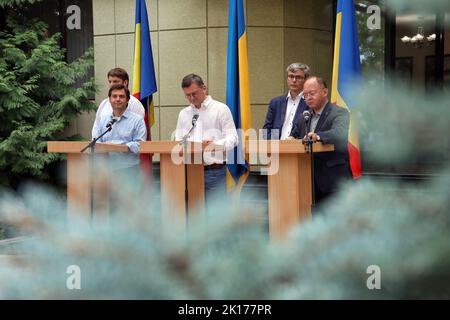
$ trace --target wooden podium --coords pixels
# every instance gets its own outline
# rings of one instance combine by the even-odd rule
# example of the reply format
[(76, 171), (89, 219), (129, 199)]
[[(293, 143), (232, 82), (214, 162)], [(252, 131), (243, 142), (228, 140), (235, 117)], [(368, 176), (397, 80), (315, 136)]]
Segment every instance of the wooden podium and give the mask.
[[(187, 210), (201, 209), (204, 204), (204, 172), (202, 158), (202, 143), (187, 143), (186, 147), (188, 164), (184, 165), (183, 147), (178, 142), (170, 141), (141, 141), (140, 153), (160, 154), (161, 186), (161, 199), (163, 212), (176, 215), (185, 220)], [(48, 153), (67, 153), (67, 199), (69, 212), (80, 212), (87, 215), (91, 215), (92, 195), (93, 191), (91, 183), (95, 185), (95, 179), (91, 179), (91, 164), (89, 160), (90, 150), (80, 152), (90, 141), (48, 141), (47, 146)], [(108, 143), (96, 143), (94, 153), (123, 152), (128, 152), (128, 146)], [(185, 177), (187, 177), (188, 197), (188, 208), (186, 208), (185, 189)]]
[[(69, 213), (78, 212), (86, 215), (86, 219), (91, 216), (92, 193), (95, 185), (91, 177), (91, 163), (89, 160), (91, 154), (89, 149), (82, 153), (80, 152), (91, 141), (47, 141), (47, 152), (52, 153), (63, 153), (67, 154), (67, 200)], [(105, 143), (97, 143), (95, 146), (95, 153), (120, 152), (128, 152), (128, 147), (124, 145)]]
[[(291, 226), (302, 222), (311, 218), (312, 193), (311, 186), (311, 172), (310, 153), (306, 152), (305, 147), (300, 140), (252, 140), (247, 142), (247, 151), (250, 157), (250, 163), (254, 163), (255, 156), (268, 156), (270, 160), (267, 170), (268, 180), (269, 226), (269, 233), (271, 238), (282, 238), (289, 230)], [(314, 143), (313, 148), (314, 153), (320, 152), (333, 151), (334, 145), (324, 145), (321, 143)]]
[[(269, 233), (271, 238), (282, 238), (289, 230), (291, 226), (311, 218), (311, 206), (312, 202), (310, 154), (306, 152), (305, 147), (299, 140), (252, 140), (247, 142), (247, 151), (250, 157), (250, 164), (256, 164), (255, 157), (268, 156), (270, 160), (268, 167)], [(204, 191), (204, 168), (202, 158), (203, 151), (201, 143), (188, 143), (186, 147), (187, 163), (185, 167), (183, 147), (178, 142), (170, 141), (147, 141), (141, 143), (141, 153), (160, 154), (161, 186), (161, 196), (162, 210), (165, 215), (178, 216), (182, 219), (186, 219), (186, 213), (195, 209), (201, 209), (204, 205), (205, 196)], [(80, 211), (90, 216), (92, 201), (92, 193), (90, 171), (89, 152), (80, 152), (90, 141), (83, 141), (71, 142), (65, 141), (51, 141), (47, 143), (48, 152), (67, 154), (67, 199), (69, 212)], [(124, 145), (105, 143), (96, 143), (95, 153), (120, 152), (127, 152), (128, 148)], [(334, 146), (315, 143), (313, 149), (314, 153), (319, 152), (334, 151)], [(186, 183), (188, 191), (188, 206), (186, 206), (185, 189)]]
[[(187, 157), (186, 166), (184, 164), (185, 157), (183, 147), (179, 142), (173, 141), (146, 141), (140, 143), (140, 153), (144, 153), (160, 154), (160, 170), (161, 192), (161, 205), (164, 213), (175, 214), (185, 220), (187, 212), (191, 212), (195, 209), (203, 209), (205, 199), (204, 190), (204, 170), (202, 154), (203, 154), (203, 148), (201, 143), (188, 142), (186, 146)], [(187, 178), (187, 185), (188, 195), (187, 202), (188, 206), (186, 208), (186, 198), (185, 191)]]

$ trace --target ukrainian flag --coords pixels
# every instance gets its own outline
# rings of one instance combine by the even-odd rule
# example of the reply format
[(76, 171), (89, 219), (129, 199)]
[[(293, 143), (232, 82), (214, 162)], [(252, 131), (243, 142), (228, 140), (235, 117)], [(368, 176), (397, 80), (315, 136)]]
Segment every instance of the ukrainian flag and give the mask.
[(351, 168), (354, 179), (358, 179), (362, 173), (360, 154), (357, 119), (354, 111), (356, 107), (354, 96), (355, 92), (358, 92), (357, 86), (361, 83), (361, 70), (360, 55), (355, 10), (353, 0), (338, 0), (337, 7), (336, 32), (335, 39), (334, 56), (331, 98), (331, 102), (350, 111), (349, 141), (348, 146)]
[(157, 90), (152, 51), (148, 19), (145, 0), (136, 0), (135, 23), (135, 40), (134, 55), (133, 78), (132, 94), (141, 101), (145, 109), (145, 121), (147, 128), (147, 140), (151, 140), (150, 133), (150, 127), (155, 123), (154, 114), (153, 95)]
[(239, 193), (249, 174), (248, 156), (245, 155), (245, 142), (247, 130), (251, 128), (251, 116), (248, 69), (246, 25), (245, 24), (243, 0), (229, 0), (228, 35), (227, 74), (226, 103), (230, 108), (238, 133), (239, 139), (238, 144), (233, 153), (230, 152), (228, 156), (228, 164), (227, 185), (229, 190), (236, 187)]

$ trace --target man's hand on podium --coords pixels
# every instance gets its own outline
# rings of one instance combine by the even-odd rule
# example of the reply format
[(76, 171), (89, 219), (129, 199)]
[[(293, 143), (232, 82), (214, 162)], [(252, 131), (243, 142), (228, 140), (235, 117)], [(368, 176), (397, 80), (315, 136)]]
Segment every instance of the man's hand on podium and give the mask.
[[(314, 142), (320, 141), (320, 139), (319, 135), (314, 132), (309, 132), (307, 135), (309, 139), (313, 141)], [(308, 138), (306, 137), (306, 135), (304, 139)]]
[(203, 148), (204, 148), (211, 144), (212, 142), (213, 144), (213, 141), (209, 139), (206, 139), (202, 141), (202, 144)]
[(224, 151), (224, 147), (222, 145), (218, 145), (216, 144), (211, 140), (207, 139), (202, 141), (202, 146), (203, 150), (212, 151)]

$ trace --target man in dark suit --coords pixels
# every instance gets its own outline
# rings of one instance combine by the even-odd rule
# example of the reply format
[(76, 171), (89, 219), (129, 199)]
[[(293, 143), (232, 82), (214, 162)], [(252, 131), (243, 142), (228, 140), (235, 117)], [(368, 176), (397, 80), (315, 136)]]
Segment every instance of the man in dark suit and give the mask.
[(307, 107), (302, 93), (305, 80), (309, 77), (310, 69), (306, 64), (300, 63), (293, 63), (287, 67), (287, 84), (289, 88), (288, 94), (273, 98), (270, 102), (263, 129), (265, 129), (264, 133), (264, 137), (269, 140), (272, 139), (287, 139), (289, 136), (294, 124), (297, 123), (303, 112)]
[(311, 77), (304, 83), (303, 95), (309, 108), (311, 115), (310, 122), (307, 129), (306, 121), (302, 116), (296, 124), (291, 133), (292, 137), (300, 139), (309, 139), (315, 142), (334, 145), (335, 150), (331, 152), (322, 152), (314, 154), (314, 183), (315, 201), (317, 204), (323, 201), (335, 191), (340, 181), (351, 178), (351, 174), (349, 162), (349, 158), (347, 146), (348, 142), (349, 118), (349, 112), (344, 108), (338, 107), (328, 101), (328, 89), (324, 79), (317, 77)]

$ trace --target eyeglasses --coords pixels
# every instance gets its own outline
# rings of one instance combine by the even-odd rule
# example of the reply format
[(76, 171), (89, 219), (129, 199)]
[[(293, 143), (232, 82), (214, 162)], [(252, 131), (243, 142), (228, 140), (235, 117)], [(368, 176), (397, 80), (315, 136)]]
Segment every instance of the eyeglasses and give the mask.
[(191, 98), (189, 97), (195, 98), (198, 94), (200, 89), (197, 90), (189, 94), (185, 94), (186, 99), (187, 98)]
[(316, 91), (312, 91), (310, 92), (304, 92), (303, 95), (304, 99), (307, 99), (310, 95), (310, 97), (314, 97), (316, 96), (318, 92)]
[(306, 78), (303, 76), (298, 76), (292, 75), (288, 75), (288, 79), (292, 81), (295, 81), (293, 80), (298, 81), (303, 80)]

